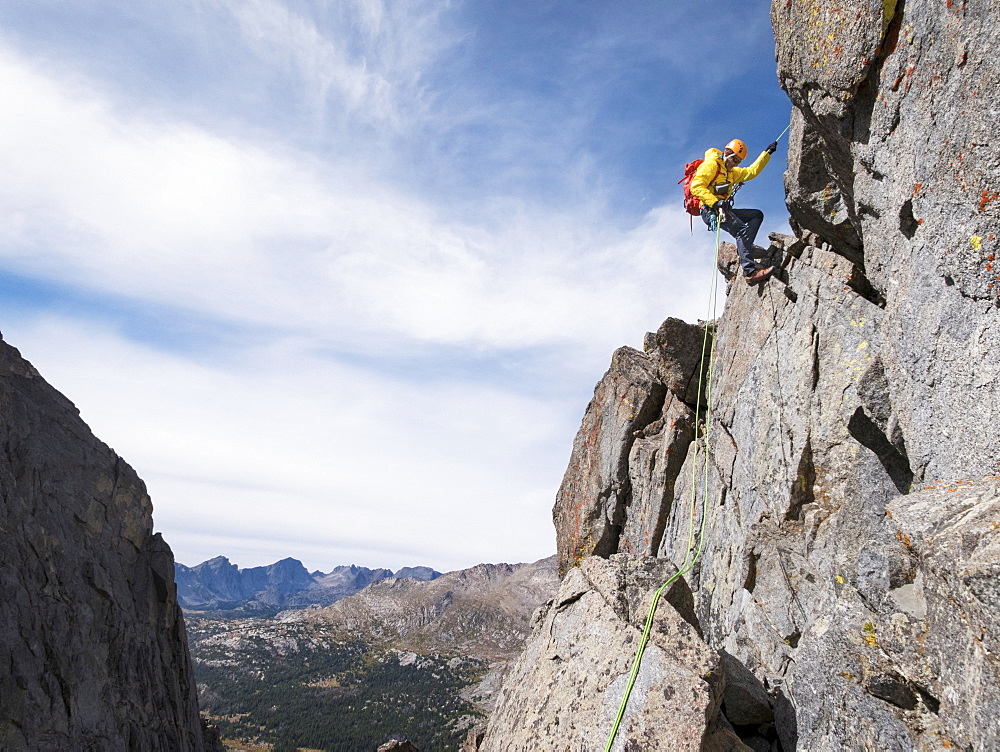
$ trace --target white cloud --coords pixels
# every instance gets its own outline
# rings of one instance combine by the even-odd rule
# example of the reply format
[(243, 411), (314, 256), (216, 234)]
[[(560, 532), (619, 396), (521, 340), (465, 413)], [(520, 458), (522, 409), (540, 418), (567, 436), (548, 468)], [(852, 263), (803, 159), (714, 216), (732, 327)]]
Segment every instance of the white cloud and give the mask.
[[(6, 333), (54, 386), (72, 385), (71, 397), (94, 432), (123, 455), (148, 483), (157, 524), (175, 548), (179, 559), (191, 565), (226, 550), (199, 550), (186, 536), (242, 536), (250, 540), (301, 540), (314, 549), (327, 540), (330, 552), (313, 566), (326, 567), (349, 562), (341, 548), (370, 550), (364, 565), (380, 566), (408, 551), (414, 557), (395, 565), (426, 563), (439, 567), (471, 565), (482, 558), (538, 558), (552, 551), (549, 517), (552, 489), (561, 470), (551, 448), (568, 442), (558, 405), (489, 386), (446, 381), (416, 386), (402, 378), (385, 377), (289, 348), (248, 349), (238, 364), (206, 366), (127, 341), (114, 332), (52, 316), (14, 324)], [(542, 468), (527, 461), (533, 454), (546, 460)]]
[(388, 81), (378, 73), (368, 70), (364, 59), (351, 60), (345, 44), (337, 44), (323, 37), (314, 23), (275, 0), (218, 0), (237, 21), (248, 45), (274, 64), (284, 67), (307, 81), (318, 104), (324, 105), (333, 93), (353, 112), (361, 113), (375, 121), (393, 121), (394, 117)]
[(342, 109), (352, 117), (381, 129), (400, 132), (413, 125), (413, 118), (423, 113), (421, 80), (423, 69), (453, 42), (437, 23), (450, 4), (446, 2), (384, 2), (380, 0), (346, 0), (331, 4), (312, 16), (297, 12), (278, 0), (202, 0), (224, 8), (236, 20), (245, 43), (271, 67), (285, 70), (308, 94), (315, 112), (325, 117), (328, 110)]
[[(373, 566), (425, 564), (448, 569), (481, 561), (541, 558), (554, 549), (549, 512), (584, 402), (573, 389), (587, 393), (619, 343), (638, 340), (667, 315), (702, 316), (712, 263), (707, 232), (689, 237), (687, 217), (678, 209), (658, 207), (630, 231), (612, 229), (591, 205), (554, 215), (525, 200), (485, 201), (480, 216), (460, 223), (444, 208), (380, 181), (360, 162), (325, 162), (274, 143), (252, 142), (166, 118), (124, 114), (110, 98), (83, 80), (66, 81), (0, 47), (6, 101), (0, 118), (0, 265), (24, 275), (147, 311), (178, 311), (248, 332), (252, 345), (234, 353), (187, 356), (157, 348), (153, 334), (141, 345), (94, 321), (27, 317), (4, 326), (7, 338), (76, 403), (98, 436), (112, 444), (151, 486), (157, 524), (185, 564), (222, 553), (248, 567), (293, 554), (320, 568), (351, 562)], [(546, 380), (574, 379), (566, 398), (542, 400), (495, 375), (472, 382), (443, 374), (419, 383), (399, 365), (395, 374), (346, 363), (322, 352), (415, 353), (423, 368), (436, 368), (429, 345), (480, 354), (486, 359), (523, 354)], [(315, 44), (319, 56), (327, 43), (290, 19), (274, 21), (264, 0), (248, 5), (245, 29)], [(365, 99), (374, 91), (346, 55), (336, 85)], [(377, 12), (369, 22), (377, 32), (387, 22)]]
[(569, 339), (603, 343), (623, 332), (654, 324), (665, 303), (687, 315), (691, 273), (708, 269), (705, 238), (697, 264), (680, 210), (658, 209), (636, 230), (616, 236), (590, 217), (533, 213), (531, 206), (485, 208), (480, 227), (447, 223), (434, 207), (375, 182), (353, 164), (316, 164), (305, 156), (232, 140), (184, 125), (123, 117), (92, 91), (62, 86), (8, 54), (0, 59), (0, 73), (8, 84), (8, 104), (0, 118), (0, 210), (14, 219), (0, 228), (0, 257), (18, 271), (158, 304), (176, 306), (228, 321), (299, 328), (320, 339), (369, 338), (374, 331), (403, 339), (493, 347), (516, 347)]

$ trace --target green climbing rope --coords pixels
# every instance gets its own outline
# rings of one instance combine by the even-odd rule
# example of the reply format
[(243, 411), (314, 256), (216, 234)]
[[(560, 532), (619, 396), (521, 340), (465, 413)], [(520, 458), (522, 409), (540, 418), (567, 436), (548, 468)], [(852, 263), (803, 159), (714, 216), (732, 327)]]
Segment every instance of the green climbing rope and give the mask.
[[(703, 495), (700, 525), (695, 546), (694, 521), (698, 514), (696, 509), (697, 501), (698, 440), (695, 436), (695, 450), (692, 462), (691, 493), (687, 546), (684, 560), (678, 571), (657, 589), (652, 600), (642, 635), (617, 715), (610, 733), (605, 752), (610, 752), (626, 710), (628, 701), (636, 680), (644, 651), (648, 643), (657, 606), (662, 595), (672, 583), (692, 570), (701, 558), (704, 546), (707, 517), (707, 497), (709, 485), (709, 451), (711, 435), (712, 392), (714, 371), (715, 333), (712, 334), (710, 351), (708, 345), (710, 327), (717, 317), (718, 262), (721, 236), (721, 222), (715, 221), (715, 252), (710, 289), (709, 311), (705, 324), (697, 393), (695, 421), (696, 432), (700, 422), (700, 409), (705, 367), (705, 351), (709, 349), (706, 397), (706, 416), (703, 434), (704, 451), (703, 456)], [(790, 122), (775, 140), (779, 141), (791, 128)], [(731, 197), (738, 191), (742, 184), (738, 184), (733, 190)]]
[(720, 223), (716, 222), (715, 232), (715, 256), (713, 264), (709, 310), (705, 323), (697, 392), (695, 422), (696, 431), (700, 421), (700, 410), (705, 367), (705, 355), (708, 350), (705, 429), (703, 433), (704, 448), (703, 459), (704, 465), (703, 498), (697, 547), (695, 544), (695, 526), (697, 494), (698, 440), (695, 436), (695, 449), (692, 465), (691, 492), (687, 547), (684, 560), (678, 571), (659, 587), (653, 597), (646, 619), (642, 635), (618, 712), (605, 747), (605, 752), (610, 752), (626, 710), (629, 698), (639, 672), (642, 657), (649, 639), (657, 606), (662, 595), (672, 583), (692, 570), (700, 559), (704, 545), (707, 516), (707, 499), (709, 472), (709, 446), (711, 426), (712, 392), (714, 369), (715, 337), (713, 332), (709, 349), (709, 331), (716, 318), (717, 304), (718, 264), (720, 244)]

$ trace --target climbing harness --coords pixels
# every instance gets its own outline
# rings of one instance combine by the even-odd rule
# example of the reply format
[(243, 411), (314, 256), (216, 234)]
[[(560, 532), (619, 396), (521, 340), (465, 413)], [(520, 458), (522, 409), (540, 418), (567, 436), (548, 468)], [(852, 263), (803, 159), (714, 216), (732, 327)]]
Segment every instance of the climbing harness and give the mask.
[[(725, 221), (725, 211), (720, 205), (717, 210), (708, 209), (708, 229), (712, 232), (718, 232), (721, 223)], [(732, 186), (732, 190), (727, 193), (727, 197), (730, 202), (734, 199), (735, 195), (744, 184), (743, 181)]]
[(709, 355), (707, 362), (706, 416), (702, 439), (704, 444), (703, 459), (704, 466), (703, 495), (697, 541), (695, 546), (695, 519), (698, 515), (697, 506), (698, 440), (695, 436), (695, 451), (692, 464), (690, 509), (688, 523), (688, 536), (687, 549), (684, 560), (678, 571), (659, 587), (653, 597), (646, 619), (642, 635), (618, 712), (605, 747), (605, 752), (610, 752), (627, 708), (628, 700), (639, 672), (642, 657), (649, 640), (657, 606), (662, 595), (676, 580), (693, 570), (701, 557), (704, 545), (707, 516), (707, 500), (709, 473), (709, 447), (711, 426), (712, 388), (714, 371), (715, 333), (713, 329), (709, 348), (709, 333), (716, 318), (718, 275), (717, 271), (720, 243), (720, 226), (716, 223), (715, 259), (713, 263), (710, 304), (703, 338), (701, 363), (700, 363), (695, 415), (695, 431), (699, 425), (706, 350)]

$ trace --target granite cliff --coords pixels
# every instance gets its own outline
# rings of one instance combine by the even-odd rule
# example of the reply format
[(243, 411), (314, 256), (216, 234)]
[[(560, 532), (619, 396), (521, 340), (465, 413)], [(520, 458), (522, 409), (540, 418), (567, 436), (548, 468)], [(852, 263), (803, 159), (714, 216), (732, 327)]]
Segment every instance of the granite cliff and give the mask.
[[(542, 737), (550, 750), (603, 749), (621, 698), (652, 590), (686, 559), (691, 516), (707, 530), (700, 558), (659, 604), (649, 648), (613, 749), (899, 750), (1000, 748), (1000, 465), (1000, 303), (995, 256), (1000, 225), (1000, 151), (996, 142), (999, 23), (989, 3), (918, 0), (773, 0), (778, 79), (794, 104), (785, 191), (794, 236), (771, 236), (777, 276), (759, 289), (732, 282), (723, 315), (708, 328), (716, 343), (711, 419), (695, 425), (703, 327), (672, 319), (646, 338), (644, 351), (618, 349), (586, 412), (553, 513), (563, 582), (558, 596), (535, 616), (535, 633), (503, 689), (481, 749), (528, 750)], [(708, 483), (692, 467), (695, 447), (708, 445)], [(732, 249), (725, 249), (719, 272), (733, 276)]]
[(205, 749), (182, 616), (175, 596), (172, 553), (159, 534), (152, 533), (151, 502), (134, 470), (91, 433), (72, 404), (48, 384), (14, 349), (0, 340), (0, 553), (0, 749), (29, 752), (77, 750), (144, 750), (170, 752)]

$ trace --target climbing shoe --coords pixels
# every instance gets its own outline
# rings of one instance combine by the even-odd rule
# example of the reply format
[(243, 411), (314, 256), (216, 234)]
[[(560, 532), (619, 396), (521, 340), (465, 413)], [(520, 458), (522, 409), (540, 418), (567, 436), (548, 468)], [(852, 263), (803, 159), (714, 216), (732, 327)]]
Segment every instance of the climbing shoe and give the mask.
[(744, 277), (748, 285), (753, 286), (761, 283), (768, 279), (773, 272), (775, 267), (771, 266), (764, 269), (759, 269), (754, 273)]

